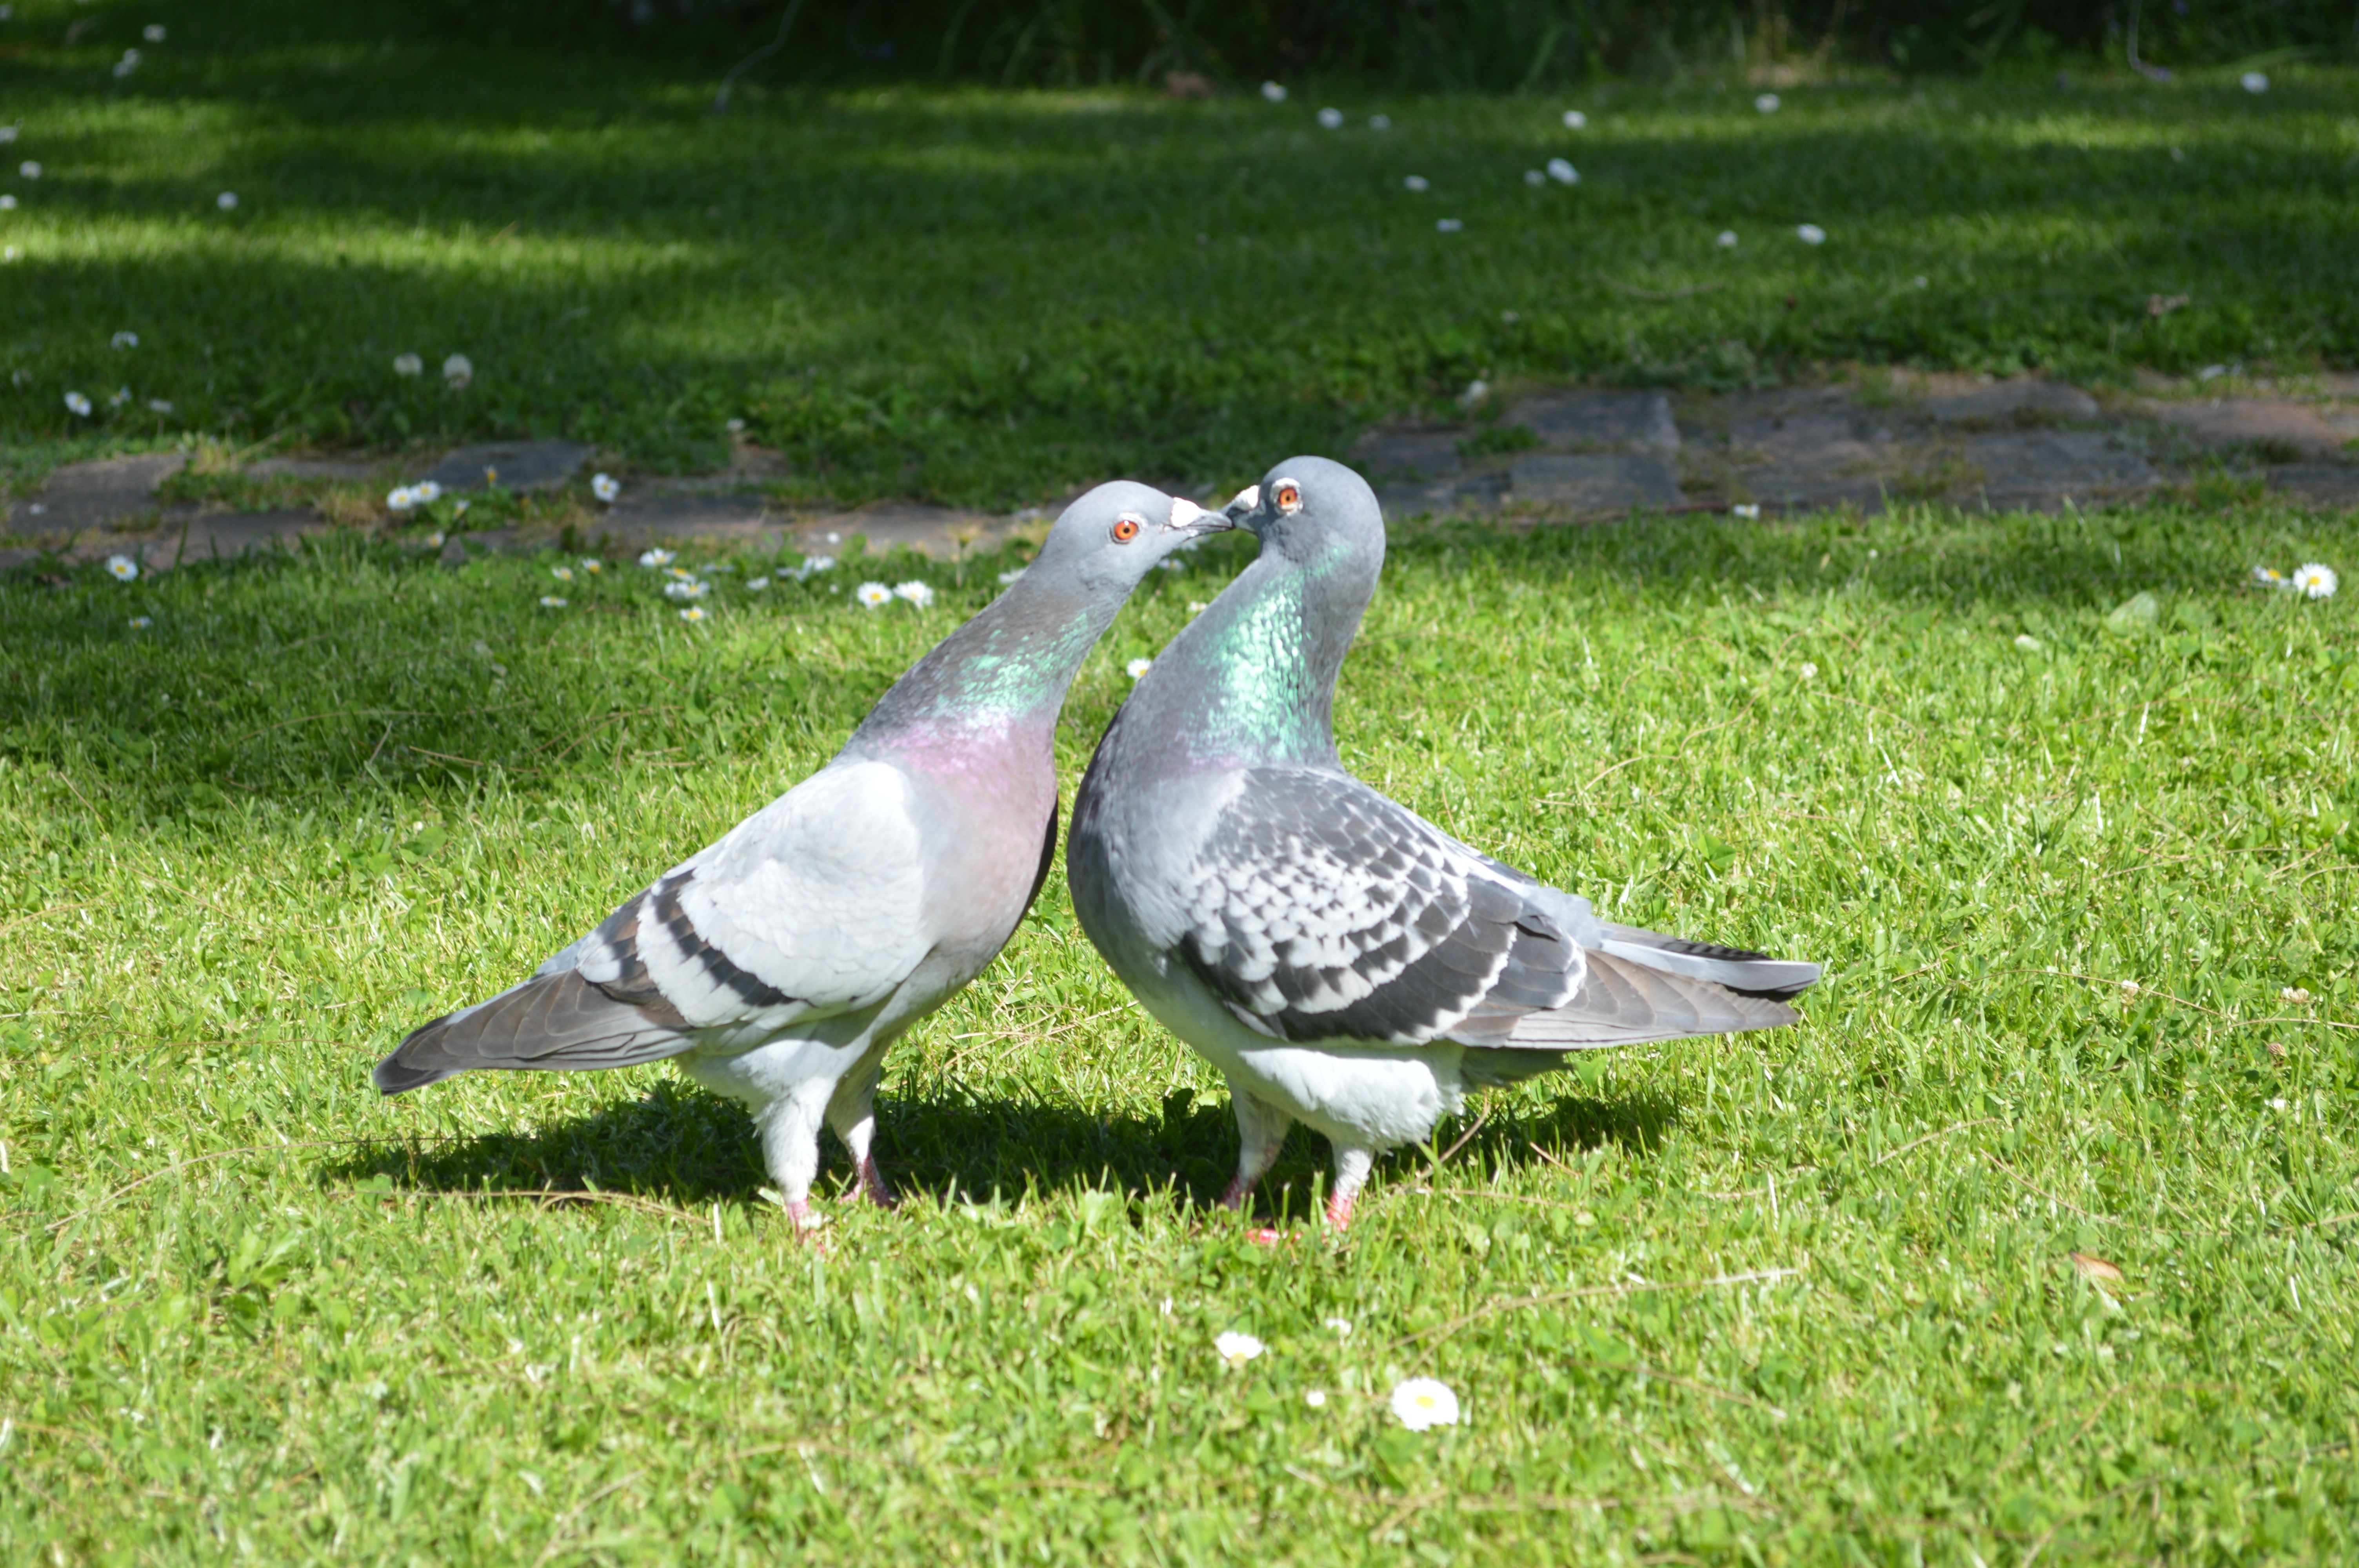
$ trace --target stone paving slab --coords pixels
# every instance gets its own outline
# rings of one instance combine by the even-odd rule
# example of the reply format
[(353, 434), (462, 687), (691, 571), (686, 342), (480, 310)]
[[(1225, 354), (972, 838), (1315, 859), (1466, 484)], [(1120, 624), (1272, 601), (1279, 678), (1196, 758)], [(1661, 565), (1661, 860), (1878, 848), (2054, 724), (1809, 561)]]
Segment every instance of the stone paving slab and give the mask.
[(2323, 510), (2359, 510), (2359, 463), (2309, 463), (2275, 466), (2267, 471), (2269, 489), (2286, 493), (2302, 503)]
[(244, 472), (256, 479), (280, 477), (349, 481), (364, 481), (387, 465), (380, 460), (284, 457), (260, 460), (245, 467)]
[(148, 572), (160, 572), (200, 561), (230, 559), (293, 545), (303, 536), (330, 530), (333, 525), (309, 509), (256, 514), (207, 513), (186, 507), (168, 510), (158, 526), (132, 532), (93, 528), (46, 546), (0, 550), (0, 571), (29, 564), (48, 557), (82, 565), (121, 554), (134, 558)]
[(2148, 405), (2148, 411), (2155, 417), (2187, 433), (2200, 444), (2213, 447), (2246, 445), (2291, 450), (2311, 458), (2334, 456), (2347, 438), (2310, 405), (2288, 399), (2232, 398), (2198, 403)]
[(495, 482), (490, 476), (496, 473), (496, 482), (511, 492), (523, 492), (557, 488), (571, 481), (588, 462), (595, 449), (585, 443), (557, 440), (486, 443), (463, 447), (448, 454), (418, 478), (431, 481), (451, 491), (469, 491)]
[(156, 510), (158, 486), (187, 464), (187, 453), (174, 452), (119, 457), (60, 466), (49, 474), (40, 494), (15, 504), (7, 517), (8, 531), (27, 535), (70, 537), (82, 531)]
[(771, 514), (760, 495), (687, 492), (627, 493), (584, 533), (591, 537), (612, 538), (617, 545), (635, 549), (662, 541), (694, 539), (752, 539), (782, 527), (786, 520)]
[(1509, 497), (1515, 501), (1585, 512), (1680, 505), (1683, 499), (1677, 466), (1669, 456), (1658, 452), (1610, 452), (1575, 455), (1533, 455), (1516, 458), (1510, 469)]
[(908, 503), (882, 503), (807, 523), (792, 530), (799, 547), (811, 553), (838, 554), (855, 535), (864, 538), (871, 554), (903, 546), (944, 561), (995, 546), (1025, 530), (1016, 519)]
[(1659, 391), (1598, 391), (1560, 394), (1526, 399), (1510, 407), (1503, 422), (1528, 428), (1546, 446), (1561, 449), (1626, 449), (1677, 451), (1681, 437), (1672, 414), (1669, 394)]
[(1457, 429), (1378, 428), (1364, 434), (1348, 452), (1346, 461), (1374, 480), (1405, 476), (1414, 479), (1439, 479), (1458, 474), (1464, 467), (1458, 445), (1466, 433)]
[(1982, 473), (1981, 496), (1994, 509), (2058, 510), (2068, 501), (2077, 503), (2138, 494), (2157, 485), (2160, 477), (2142, 455), (2114, 446), (2112, 438), (2104, 431), (2019, 430), (1982, 434), (1968, 442), (1965, 460)]
[(2021, 422), (2040, 417), (2091, 421), (2103, 416), (2097, 400), (2083, 390), (2060, 383), (2028, 376), (2007, 379), (1953, 392), (1937, 393), (1921, 400), (1924, 411), (1941, 425), (1966, 425)]

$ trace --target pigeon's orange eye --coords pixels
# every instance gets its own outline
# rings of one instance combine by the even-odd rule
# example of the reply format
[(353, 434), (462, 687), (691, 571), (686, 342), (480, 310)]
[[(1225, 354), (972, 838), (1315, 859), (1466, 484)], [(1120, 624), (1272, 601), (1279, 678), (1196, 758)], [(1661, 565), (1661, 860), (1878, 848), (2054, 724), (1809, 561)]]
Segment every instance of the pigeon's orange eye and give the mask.
[(1274, 492), (1276, 504), (1282, 513), (1291, 514), (1299, 510), (1302, 504), (1299, 488), (1291, 481), (1282, 481)]
[(1111, 532), (1114, 539), (1121, 543), (1126, 543), (1136, 538), (1140, 531), (1140, 524), (1134, 518), (1126, 516), (1118, 519), (1114, 524)]

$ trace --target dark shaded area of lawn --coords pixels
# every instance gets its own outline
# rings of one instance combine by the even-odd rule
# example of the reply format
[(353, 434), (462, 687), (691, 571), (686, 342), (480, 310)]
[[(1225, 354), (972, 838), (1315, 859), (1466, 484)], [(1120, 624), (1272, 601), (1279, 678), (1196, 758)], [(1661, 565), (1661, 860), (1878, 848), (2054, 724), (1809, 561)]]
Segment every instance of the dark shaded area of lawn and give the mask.
[[(1274, 451), (1333, 448), (1371, 416), (1443, 407), (1468, 382), (1541, 378), (1734, 385), (1788, 379), (1854, 359), (2117, 379), (2136, 368), (2343, 364), (2359, 351), (2348, 258), (2359, 245), (2359, 186), (2342, 77), (2312, 73), (2254, 96), (2225, 83), (1941, 81), (1795, 92), (1769, 116), (1740, 92), (1599, 87), (1555, 96), (1408, 98), (1342, 83), (1288, 100), (1178, 103), (1140, 92), (1008, 93), (893, 86), (747, 92), (727, 117), (710, 114), (711, 73), (694, 59), (567, 57), (449, 39), (419, 24), (196, 7), (121, 81), (107, 71), (143, 13), (113, 6), (75, 46), (0, 56), (0, 80), (44, 177), (18, 184), (0, 429), (12, 441), (154, 438), (190, 429), (371, 448), (491, 433), (574, 434), (658, 468), (718, 462), (731, 417), (795, 460), (794, 494), (1021, 505), (1118, 472), (1200, 482), (1249, 478)], [(120, 390), (125, 409), (77, 419), (61, 395)], [(464, 394), (447, 392), (432, 370), (454, 351), (476, 367)], [(1579, 167), (1579, 185), (1524, 179), (1559, 156)], [(1332, 100), (1347, 123), (1328, 132), (1311, 115)], [(426, 358), (425, 376), (394, 374), (400, 352)]]

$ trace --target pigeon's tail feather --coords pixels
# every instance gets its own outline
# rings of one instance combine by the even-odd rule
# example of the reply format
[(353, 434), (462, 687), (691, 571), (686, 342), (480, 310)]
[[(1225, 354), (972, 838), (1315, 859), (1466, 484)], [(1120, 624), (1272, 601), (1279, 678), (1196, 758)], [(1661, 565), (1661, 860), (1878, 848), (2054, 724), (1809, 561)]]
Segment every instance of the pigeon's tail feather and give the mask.
[(598, 1069), (636, 1065), (677, 1055), (693, 1045), (685, 1021), (661, 1002), (650, 1007), (619, 1001), (570, 969), (533, 979), (487, 1001), (444, 1016), (415, 1031), (375, 1069), (374, 1083), (386, 1096), (399, 1094), (469, 1070)]
[(1821, 967), (1811, 963), (1775, 959), (1756, 952), (1686, 940), (1635, 927), (1604, 923), (1603, 951), (1644, 968), (1711, 982), (1748, 996), (1782, 1000), (1806, 990), (1821, 978)]
[(1517, 1020), (1506, 1046), (1540, 1051), (1593, 1048), (1768, 1028), (1794, 1022), (1798, 1015), (1780, 1000), (1740, 992), (1712, 982), (1642, 966), (1605, 952), (1586, 952), (1586, 972), (1576, 994), (1563, 1006), (1527, 1013)]

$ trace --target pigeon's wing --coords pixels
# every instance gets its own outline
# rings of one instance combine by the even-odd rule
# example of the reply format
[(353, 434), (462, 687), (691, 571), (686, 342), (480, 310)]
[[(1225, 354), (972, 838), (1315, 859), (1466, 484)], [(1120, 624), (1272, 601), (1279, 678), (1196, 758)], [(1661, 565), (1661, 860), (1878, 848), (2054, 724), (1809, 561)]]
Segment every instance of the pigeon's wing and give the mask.
[(690, 1048), (701, 1031), (783, 1028), (805, 1018), (863, 1010), (886, 1000), (933, 946), (925, 911), (923, 838), (906, 778), (888, 764), (860, 762), (825, 769), (662, 877), (518, 988), (419, 1029), (377, 1068), (376, 1085), (389, 1094), (473, 1068), (599, 1068), (665, 1058)]
[(1586, 948), (1567, 927), (1590, 923), (1585, 903), (1481, 857), (1356, 780), (1327, 771), (1258, 768), (1242, 775), (1197, 845), (1181, 881), (1187, 902), (1178, 957), (1248, 1028), (1282, 1041), (1358, 1040), (1414, 1046), (1442, 1038), (1471, 1045), (1562, 1050), (1770, 1026), (1794, 1018), (1784, 1006)]
[(1182, 878), (1185, 925), (1179, 957), (1245, 1023), (1276, 1039), (1356, 1039), (1414, 1046), (1469, 1027), (1481, 1035), (1504, 1035), (1515, 1014), (1565, 1002), (1577, 987), (1582, 962), (1579, 947), (1515, 890), (1421, 819), (1349, 776), (1325, 771), (1268, 768), (1247, 771), (1213, 816)]

